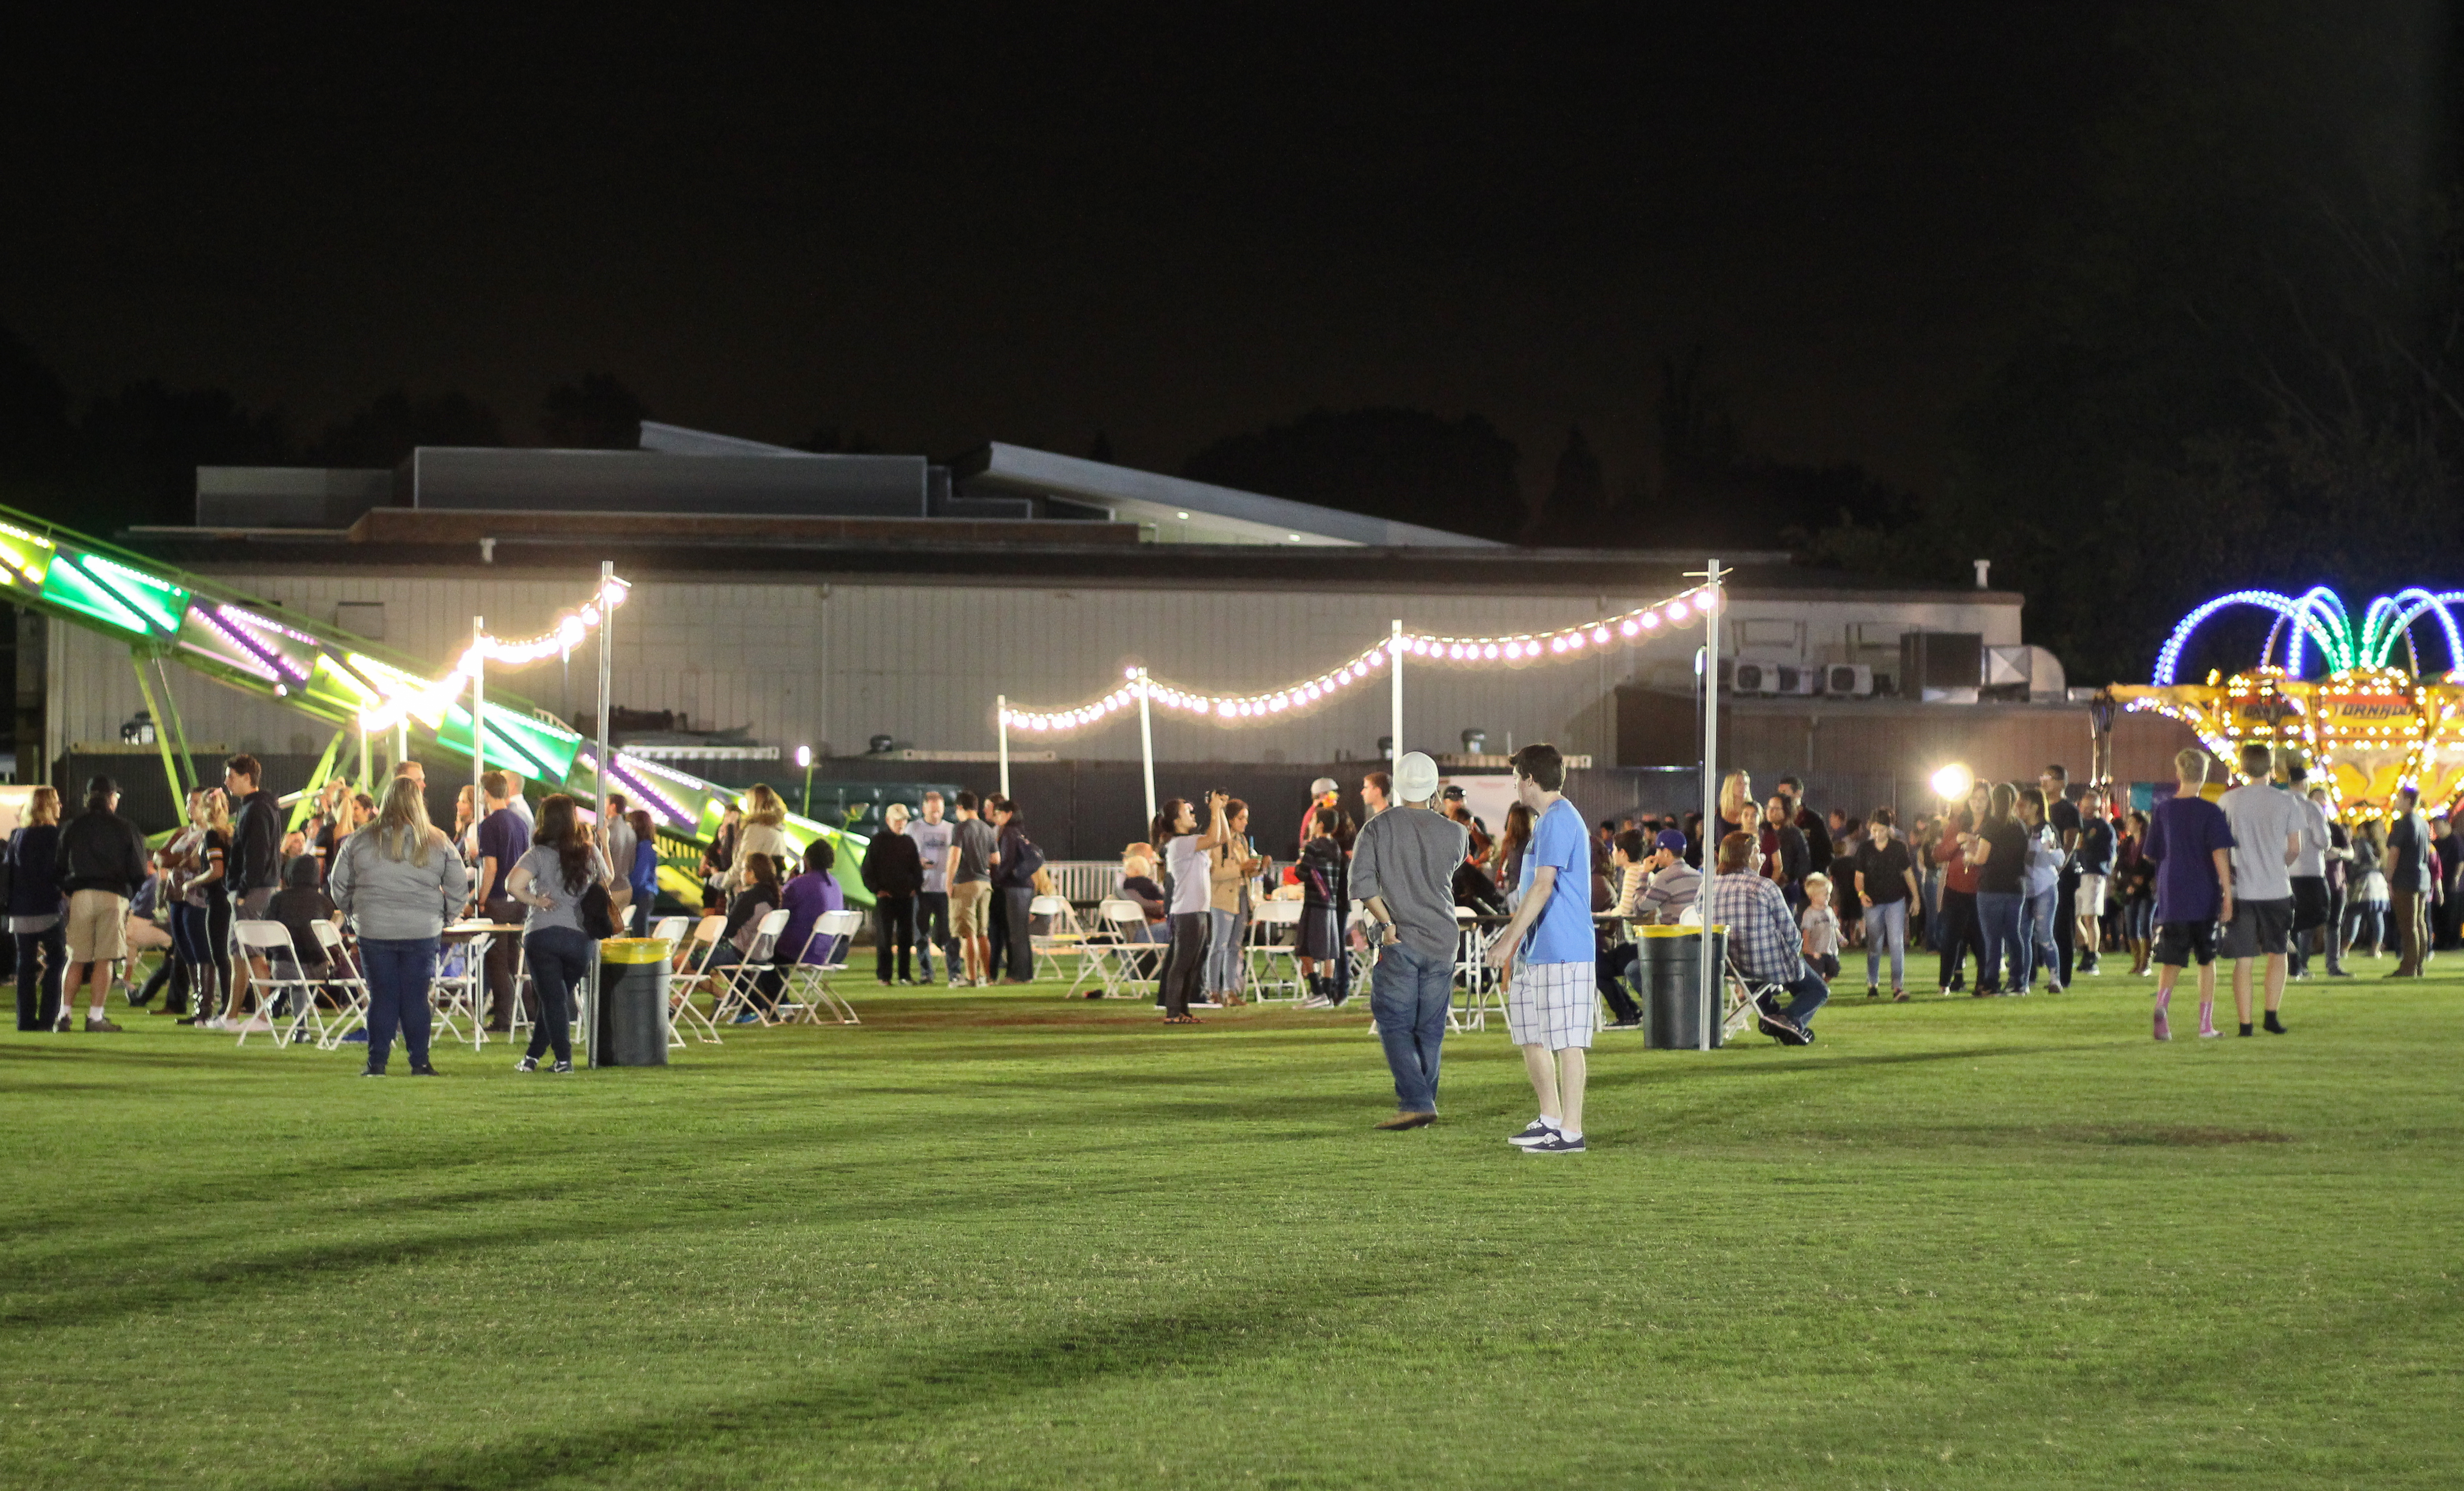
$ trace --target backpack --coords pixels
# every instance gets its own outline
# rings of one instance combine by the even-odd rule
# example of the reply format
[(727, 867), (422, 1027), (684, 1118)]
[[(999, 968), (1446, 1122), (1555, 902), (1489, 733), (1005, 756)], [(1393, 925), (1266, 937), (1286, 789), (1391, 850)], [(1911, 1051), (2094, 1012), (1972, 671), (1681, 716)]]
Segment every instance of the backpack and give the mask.
[(605, 886), (594, 879), (583, 894), (578, 905), (578, 913), (583, 932), (594, 940), (605, 940), (615, 937), (617, 933), (612, 902)]
[(1037, 844), (1022, 836), (1018, 866), (1004, 866), (1024, 881), (1031, 883), (1033, 875), (1046, 864), (1046, 855)]

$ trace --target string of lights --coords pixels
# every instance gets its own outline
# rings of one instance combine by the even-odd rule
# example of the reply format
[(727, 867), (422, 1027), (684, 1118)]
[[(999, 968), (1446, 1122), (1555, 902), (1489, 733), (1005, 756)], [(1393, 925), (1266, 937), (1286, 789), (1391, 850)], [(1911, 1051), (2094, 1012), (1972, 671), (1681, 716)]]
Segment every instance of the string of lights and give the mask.
[(440, 719), (486, 663), (518, 668), (571, 651), (615, 608), (624, 603), (629, 588), (626, 581), (610, 576), (587, 603), (561, 617), (551, 630), (533, 638), (510, 641), (482, 633), (465, 649), (449, 674), (418, 690), (392, 693), (385, 701), (362, 711), (361, 724), (372, 734), (390, 730), (409, 716), (431, 722)]
[(1714, 614), (1725, 601), (1719, 586), (1699, 585), (1661, 602), (1575, 625), (1548, 630), (1487, 636), (1453, 636), (1407, 631), (1377, 641), (1326, 672), (1271, 690), (1231, 695), (1193, 691), (1128, 669), (1123, 685), (1088, 703), (1062, 710), (1003, 709), (1001, 724), (1033, 734), (1062, 733), (1095, 725), (1138, 703), (1142, 690), (1149, 704), (1225, 725), (1254, 724), (1309, 709), (1377, 673), (1395, 656), (1440, 665), (1520, 667), (1551, 658), (1561, 660), (1613, 646), (1633, 644)]

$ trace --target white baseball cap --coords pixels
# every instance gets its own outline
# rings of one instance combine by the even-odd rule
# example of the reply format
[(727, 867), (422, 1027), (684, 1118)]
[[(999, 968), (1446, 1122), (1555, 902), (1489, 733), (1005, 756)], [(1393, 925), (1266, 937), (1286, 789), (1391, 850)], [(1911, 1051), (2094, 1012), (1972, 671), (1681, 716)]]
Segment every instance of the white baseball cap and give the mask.
[(1425, 753), (1416, 751), (1404, 755), (1396, 765), (1395, 781), (1397, 797), (1408, 803), (1429, 800), (1438, 791), (1440, 780), (1439, 768), (1433, 758)]
[(1333, 778), (1322, 777), (1313, 780), (1309, 789), (1311, 795), (1316, 796), (1331, 792), (1339, 791), (1339, 785)]

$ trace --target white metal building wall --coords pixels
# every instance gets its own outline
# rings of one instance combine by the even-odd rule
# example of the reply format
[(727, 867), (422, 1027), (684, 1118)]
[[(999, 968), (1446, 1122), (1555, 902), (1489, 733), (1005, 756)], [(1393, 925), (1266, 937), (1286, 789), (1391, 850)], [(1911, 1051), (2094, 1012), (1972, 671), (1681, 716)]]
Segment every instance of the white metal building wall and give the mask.
[[(926, 749), (991, 749), (996, 693), (1030, 708), (1075, 706), (1108, 691), (1133, 662), (1193, 691), (1243, 691), (1276, 687), (1332, 668), (1385, 633), (1397, 614), (1410, 628), (1464, 635), (1558, 626), (1660, 599), (1658, 595), (1555, 597), (856, 583), (653, 581), (638, 584), (616, 619), (615, 700), (630, 708), (682, 712), (698, 727), (750, 725), (757, 740), (858, 754), (876, 733)], [(1702, 632), (1693, 627), (1645, 646), (1514, 669), (1407, 664), (1405, 748), (1457, 749), (1463, 729), (1485, 730), (1490, 750), (1547, 737), (1574, 753), (1614, 756), (1612, 686), (1655, 672), (1683, 674)], [(388, 647), (440, 665), (465, 644), (474, 613), (500, 635), (531, 635), (587, 594), (592, 579), (227, 572), (217, 577), (282, 604), (315, 626), (331, 624), (337, 602), (383, 602)], [(1990, 646), (2019, 642), (2015, 605), (1877, 599), (1737, 602), (1729, 625), (1754, 632), (1748, 653), (1837, 660), (1846, 640), (1918, 628), (1982, 632)], [(1258, 726), (1219, 729), (1157, 712), (1156, 749), (1163, 759), (1313, 761), (1371, 754), (1389, 725), (1383, 671), (1321, 710)], [(52, 741), (117, 740), (121, 724), (143, 705), (123, 647), (94, 632), (56, 625)], [(191, 740), (263, 751), (320, 750), (324, 736), (314, 721), (174, 669), (180, 708)], [(574, 660), (569, 691), (553, 662), (504, 681), (547, 709), (591, 710), (589, 645)], [(1012, 742), (1088, 758), (1134, 758), (1138, 749), (1133, 713), (1075, 737)]]

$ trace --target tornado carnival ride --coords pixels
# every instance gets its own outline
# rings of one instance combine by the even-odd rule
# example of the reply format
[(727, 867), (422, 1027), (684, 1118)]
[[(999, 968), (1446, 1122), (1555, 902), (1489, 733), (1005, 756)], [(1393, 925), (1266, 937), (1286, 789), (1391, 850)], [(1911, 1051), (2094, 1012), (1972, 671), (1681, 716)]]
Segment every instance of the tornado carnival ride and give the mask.
[[(163, 766), (178, 799), (196, 782), (166, 665), (172, 664), (318, 719), (336, 730), (307, 792), (333, 775), (368, 782), (373, 751), (394, 756), (443, 754), (517, 772), (530, 780), (595, 803), (600, 784), (595, 743), (500, 686), (498, 670), (569, 654), (622, 603), (627, 586), (612, 578), (547, 633), (522, 642), (477, 638), (451, 670), (433, 678), (421, 664), (332, 626), (317, 624), (241, 592), (23, 514), (0, 507), (0, 598), (125, 643), (157, 734)], [(652, 816), (666, 859), (681, 859), (715, 838), (724, 812), (742, 793), (618, 750), (609, 752), (608, 785)], [(798, 850), (819, 836), (860, 857), (864, 839), (792, 814), (782, 827)], [(841, 876), (850, 902), (870, 904), (858, 878)], [(680, 889), (688, 879), (671, 866), (661, 878)], [(471, 704), (476, 698), (480, 717), (475, 740)], [(483, 699), (474, 685), (489, 667)], [(308, 810), (303, 791), (294, 819)]]
[[(2230, 760), (2244, 743), (2256, 741), (2299, 751), (2331, 790), (2343, 819), (2384, 816), (2400, 786), (2415, 786), (2425, 811), (2444, 815), (2464, 791), (2464, 634), (2451, 606), (2464, 605), (2464, 592), (2434, 593), (2417, 587), (2370, 601), (2357, 620), (2332, 591), (2318, 586), (2298, 597), (2248, 589), (2215, 598), (2184, 616), (2158, 654), (2152, 681), (2146, 686), (2115, 686), (2107, 692), (2129, 709), (2152, 711), (2189, 724), (2210, 750)], [(2255, 667), (2226, 677), (2212, 670), (2205, 683), (2183, 684), (2174, 677), (2185, 648), (2196, 629), (2214, 614), (2233, 606), (2255, 606), (2276, 614)], [(2413, 627), (2424, 620), (2435, 622), (2448, 670), (2426, 675)], [(2314, 648), (2317, 677), (2302, 676)]]

